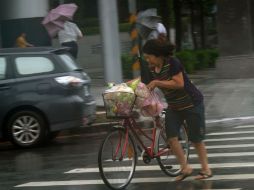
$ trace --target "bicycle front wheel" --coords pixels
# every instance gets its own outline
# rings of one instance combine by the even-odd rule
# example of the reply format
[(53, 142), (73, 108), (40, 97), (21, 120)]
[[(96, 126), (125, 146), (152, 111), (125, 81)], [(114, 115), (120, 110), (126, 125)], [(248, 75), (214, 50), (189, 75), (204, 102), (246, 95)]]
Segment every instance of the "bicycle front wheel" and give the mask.
[(104, 182), (109, 188), (114, 189), (124, 189), (130, 182), (133, 176), (135, 170), (137, 159), (137, 155), (133, 139), (123, 128), (119, 128), (111, 130), (102, 143), (99, 151), (98, 158), (98, 164), (101, 177)]
[[(157, 138), (158, 140), (158, 155), (157, 160), (160, 167), (163, 172), (167, 175), (173, 177), (177, 176), (180, 174), (181, 170), (180, 166), (176, 158), (167, 142), (166, 132), (165, 131), (165, 127), (163, 127), (160, 134), (159, 138)], [(181, 126), (179, 136), (178, 138), (184, 153), (185, 154), (186, 162), (188, 161), (189, 151), (189, 142), (187, 133), (186, 129), (186, 125), (185, 123)]]

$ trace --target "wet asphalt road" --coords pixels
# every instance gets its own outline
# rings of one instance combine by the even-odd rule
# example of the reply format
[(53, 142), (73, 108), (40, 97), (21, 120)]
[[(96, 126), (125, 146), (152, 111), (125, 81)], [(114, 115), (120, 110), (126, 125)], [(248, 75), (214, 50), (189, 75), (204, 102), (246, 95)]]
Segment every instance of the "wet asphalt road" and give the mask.
[[(195, 181), (192, 176), (185, 181), (176, 183), (172, 181), (174, 179), (164, 175), (160, 170), (153, 167), (157, 165), (155, 161), (146, 167), (153, 169), (150, 171), (144, 171), (140, 170), (136, 172), (132, 183), (128, 186), (128, 190), (136, 190), (143, 189), (152, 190), (156, 189), (175, 190), (214, 189), (253, 189), (254, 183), (254, 104), (253, 98), (254, 96), (254, 79), (221, 80), (213, 79), (200, 80), (197, 84), (204, 94), (205, 98), (207, 121), (207, 145), (209, 161), (215, 177), (205, 181)], [(0, 143), (0, 190), (104, 190), (108, 189), (102, 182), (97, 169), (97, 154), (100, 143), (104, 136), (107, 129), (99, 128), (83, 130), (75, 133), (66, 133), (44, 147), (22, 150), (16, 149), (8, 143)], [(190, 157), (190, 162), (194, 169), (193, 177), (199, 170), (198, 161), (192, 149)], [(140, 160), (136, 167), (145, 165)], [(88, 173), (85, 169), (91, 169), (94, 171)]]
[[(104, 190), (108, 189), (102, 182), (97, 171), (91, 173), (83, 172), (79, 173), (74, 171), (93, 168), (97, 169), (97, 154), (100, 143), (106, 132), (95, 133), (83, 130), (81, 134), (65, 134), (44, 147), (22, 150), (16, 149), (8, 143), (0, 143), (0, 190), (52, 190)], [(167, 177), (158, 169), (154, 169), (151, 171), (137, 171), (132, 182), (128, 187), (128, 190), (134, 190), (145, 189), (149, 190), (160, 189), (177, 189), (181, 190), (204, 189), (253, 189), (254, 181), (254, 163), (253, 159), (254, 153), (254, 128), (253, 121), (249, 120), (244, 121), (224, 122), (209, 124), (207, 128), (207, 147), (209, 155), (209, 160), (215, 176), (209, 180), (203, 181), (197, 181), (190, 178), (182, 182), (172, 182), (173, 178)], [(192, 149), (190, 157), (190, 162), (194, 169), (193, 177), (199, 170), (198, 161)], [(156, 166), (155, 161), (150, 164), (145, 166), (149, 167)], [(136, 167), (145, 165), (142, 161), (139, 161)], [(29, 183), (33, 185), (35, 185), (29, 188)]]

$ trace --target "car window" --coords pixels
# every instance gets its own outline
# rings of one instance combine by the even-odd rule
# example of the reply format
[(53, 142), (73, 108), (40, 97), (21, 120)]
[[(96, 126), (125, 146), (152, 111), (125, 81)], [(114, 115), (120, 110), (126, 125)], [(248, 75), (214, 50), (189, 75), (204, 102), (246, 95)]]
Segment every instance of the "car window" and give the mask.
[(37, 74), (42, 73), (46, 73), (50, 72), (54, 70), (54, 65), (51, 60), (45, 57), (19, 57), (15, 59), (15, 62), (18, 74), (25, 75)]
[(59, 56), (61, 59), (70, 70), (71, 71), (78, 69), (78, 68), (75, 62), (69, 55), (65, 54), (59, 54)]
[(6, 78), (6, 65), (7, 67), (6, 63), (6, 59), (4, 57), (0, 57), (0, 80), (2, 80)]

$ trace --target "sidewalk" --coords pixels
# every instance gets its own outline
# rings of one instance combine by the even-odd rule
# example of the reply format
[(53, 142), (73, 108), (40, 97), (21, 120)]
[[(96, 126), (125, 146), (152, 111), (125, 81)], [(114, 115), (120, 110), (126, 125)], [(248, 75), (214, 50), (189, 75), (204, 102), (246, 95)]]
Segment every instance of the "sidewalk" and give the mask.
[[(206, 111), (206, 120), (216, 120), (223, 119), (232, 118), (253, 117), (254, 115), (254, 78), (223, 79), (217, 77), (216, 69), (207, 69), (205, 70), (198, 71), (194, 74), (189, 75), (190, 78), (197, 87), (202, 92), (204, 96), (204, 100)], [(95, 99), (98, 106), (103, 106), (102, 94), (106, 88), (104, 85), (104, 81), (99, 81), (94, 80), (91, 87), (91, 92)]]

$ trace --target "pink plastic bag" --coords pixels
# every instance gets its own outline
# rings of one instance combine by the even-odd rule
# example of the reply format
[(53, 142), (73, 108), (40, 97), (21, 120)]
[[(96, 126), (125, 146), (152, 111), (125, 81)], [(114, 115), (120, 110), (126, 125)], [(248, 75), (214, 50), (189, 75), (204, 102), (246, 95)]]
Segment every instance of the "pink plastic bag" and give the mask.
[(141, 114), (144, 116), (148, 116), (146, 117), (153, 116), (151, 117), (157, 116), (161, 113), (166, 106), (165, 106), (161, 100), (161, 99), (158, 94), (154, 91), (152, 91), (151, 93), (150, 91), (150, 96), (149, 98), (145, 100), (144, 106), (145, 107), (141, 108)]
[(163, 110), (163, 109), (167, 107), (162, 101), (162, 97), (160, 97), (158, 93), (154, 91), (150, 92), (147, 88), (145, 84), (140, 82), (135, 91), (136, 96), (137, 94), (136, 102), (135, 102), (137, 107), (140, 109), (142, 115), (144, 116), (151, 117), (159, 115)]
[(136, 101), (137, 102), (135, 102), (138, 108), (141, 109), (146, 106), (150, 104), (150, 98), (149, 100), (150, 95), (150, 91), (149, 90), (144, 83), (140, 82), (137, 87), (135, 91), (136, 97), (137, 95)]

